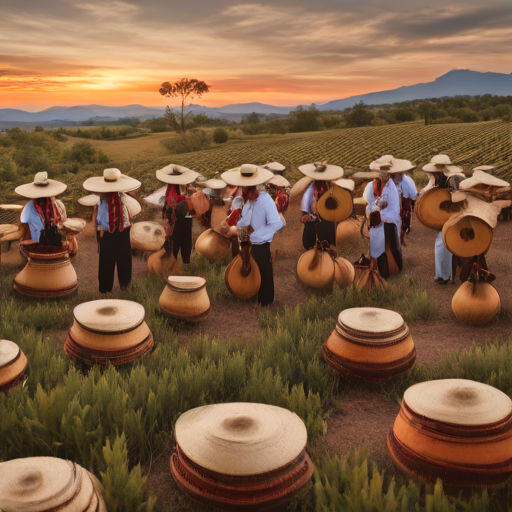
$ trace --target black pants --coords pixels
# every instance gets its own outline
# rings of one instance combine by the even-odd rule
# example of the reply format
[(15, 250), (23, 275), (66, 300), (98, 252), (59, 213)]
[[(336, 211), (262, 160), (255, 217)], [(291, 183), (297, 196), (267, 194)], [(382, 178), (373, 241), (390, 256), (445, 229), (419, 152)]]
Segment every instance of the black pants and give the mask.
[(184, 217), (182, 218), (177, 218), (172, 236), (172, 252), (174, 257), (177, 258), (181, 249), (181, 256), (184, 263), (186, 264), (190, 263), (190, 259), (192, 248), (192, 217)]
[[(391, 252), (400, 271), (402, 270), (403, 264), (401, 248), (399, 242), (396, 224), (384, 222), (384, 230), (386, 242), (389, 246)], [(389, 266), (386, 251), (378, 257), (377, 262), (380, 275), (386, 280), (389, 276)]]
[(121, 288), (127, 287), (131, 281), (132, 269), (132, 260), (130, 236), (130, 226), (121, 232), (117, 229), (112, 232), (104, 231), (100, 241), (99, 267), (98, 276), (100, 293), (106, 293), (112, 291), (114, 280), (114, 272), (117, 264), (117, 272), (119, 283)]
[(258, 266), (261, 277), (261, 283), (257, 299), (258, 303), (264, 306), (271, 304), (274, 300), (274, 286), (273, 273), (272, 260), (269, 242), (258, 245), (252, 245), (252, 249), (251, 254)]
[(307, 221), (304, 226), (303, 237), (303, 245), (306, 250), (308, 250), (314, 247), (316, 243), (317, 236), (319, 241), (326, 241), (331, 245), (336, 246), (336, 232), (335, 223), (331, 221), (321, 220), (316, 221)]

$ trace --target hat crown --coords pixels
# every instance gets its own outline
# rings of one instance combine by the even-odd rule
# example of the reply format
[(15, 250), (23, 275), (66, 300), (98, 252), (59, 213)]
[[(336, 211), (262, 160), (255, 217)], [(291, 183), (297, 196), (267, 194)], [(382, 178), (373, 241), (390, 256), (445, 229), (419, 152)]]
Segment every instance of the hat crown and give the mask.
[(325, 172), (325, 171), (327, 168), (326, 164), (325, 164), (321, 162), (314, 162), (313, 164), (315, 168), (315, 172)]
[(48, 173), (45, 171), (41, 172), (39, 172), (35, 174), (34, 180), (34, 184), (37, 186), (44, 186), (48, 185)]
[(433, 156), (430, 162), (436, 165), (441, 166), (449, 165), (452, 163), (450, 159), (447, 155), (441, 154)]
[(256, 175), (258, 171), (257, 167), (249, 164), (242, 164), (239, 169), (241, 175), (245, 177), (250, 177)]
[(115, 168), (108, 168), (110, 169), (105, 169), (103, 173), (104, 180), (108, 182), (113, 182), (118, 181), (121, 176), (121, 172), (119, 169)]

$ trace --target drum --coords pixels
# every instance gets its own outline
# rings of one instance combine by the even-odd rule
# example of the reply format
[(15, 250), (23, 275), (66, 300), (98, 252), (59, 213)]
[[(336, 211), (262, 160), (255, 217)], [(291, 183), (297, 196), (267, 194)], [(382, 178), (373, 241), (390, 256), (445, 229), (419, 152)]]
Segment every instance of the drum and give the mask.
[(323, 219), (327, 221), (340, 222), (348, 218), (352, 214), (353, 208), (353, 202), (352, 193), (344, 188), (334, 185), (319, 198), (317, 205), (317, 210), (321, 217)]
[(117, 365), (131, 362), (151, 351), (154, 345), (152, 333), (144, 320), (145, 316), (144, 306), (132, 301), (113, 299), (104, 299), (82, 303), (74, 308), (74, 322), (68, 334), (64, 348), (67, 355), (76, 361), (92, 365)]
[(203, 277), (185, 276), (169, 276), (165, 287), (159, 299), (159, 305), (164, 312), (175, 318), (191, 322), (201, 321), (207, 318), (210, 313), (210, 301), (206, 289), (206, 281)]
[(441, 230), (446, 222), (453, 214), (448, 205), (451, 204), (451, 195), (449, 191), (443, 188), (432, 188), (419, 196), (418, 200), (416, 201), (415, 212), (418, 219), (422, 224), (429, 228), (436, 230)]
[(512, 474), (512, 402), (506, 394), (488, 385), (464, 379), (447, 379), (423, 382), (412, 386), (405, 391), (400, 411), (387, 440), (389, 454), (397, 467), (408, 475), (423, 481), (435, 483), (441, 477), (445, 486), (482, 487), (497, 487), (505, 485)]
[(70, 512), (82, 511), (93, 512), (106, 512), (106, 507), (100, 492), (99, 485), (94, 477), (78, 464), (62, 459), (50, 457), (27, 457), (0, 463), (0, 509), (30, 512), (45, 512), (49, 511)]
[(0, 392), (6, 393), (11, 387), (15, 385), (20, 378), (24, 374), (27, 364), (27, 359), (25, 355), (17, 345), (11, 341), (7, 340), (0, 340)]
[(293, 413), (280, 407), (255, 403), (226, 403), (200, 407), (187, 411), (179, 417), (175, 425), (176, 451), (171, 458), (171, 473), (180, 488), (192, 497), (210, 505), (258, 510), (268, 507), (284, 506), (311, 478), (314, 467), (306, 451), (307, 431), (301, 419)]
[(379, 382), (388, 380), (407, 372), (415, 365), (416, 353), (413, 340), (407, 325), (398, 313), (385, 309), (364, 307), (347, 309), (340, 313), (336, 327), (327, 341), (323, 344), (323, 359), (337, 371), (348, 376), (357, 377), (370, 382)]
[(30, 241), (20, 242), (20, 249), (28, 258), (28, 263), (20, 273), (14, 278), (14, 289), (24, 295), (32, 297), (58, 297), (67, 295), (75, 291), (78, 287), (78, 279), (69, 257), (69, 250), (67, 246), (48, 246)]
[(483, 220), (474, 216), (460, 214), (453, 217), (447, 221), (442, 230), (442, 235), (444, 244), (449, 251), (456, 256), (465, 257), (469, 257), (476, 256), (487, 253), (492, 244), (493, 238), (493, 229)]

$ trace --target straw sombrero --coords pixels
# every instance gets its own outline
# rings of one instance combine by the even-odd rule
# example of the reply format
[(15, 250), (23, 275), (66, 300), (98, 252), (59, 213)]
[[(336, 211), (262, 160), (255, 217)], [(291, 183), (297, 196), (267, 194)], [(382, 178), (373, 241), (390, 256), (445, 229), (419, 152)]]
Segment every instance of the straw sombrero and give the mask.
[(199, 407), (188, 411), (178, 418), (175, 427), (175, 437), (181, 451), (196, 464), (213, 472), (234, 476), (255, 475), (269, 472), (288, 465), (299, 456), (306, 446), (307, 440), (307, 433), (305, 425), (297, 415), (280, 407), (255, 403), (227, 403)]
[(360, 171), (353, 173), (351, 176), (352, 179), (358, 179), (366, 181), (368, 181), (379, 178), (383, 175), (383, 172), (379, 171)]
[(448, 178), (455, 176), (459, 176), (465, 179), (467, 177), (466, 176), (463, 171), (463, 168), (459, 166), (453, 165), (447, 165), (444, 172), (444, 175)]
[(57, 196), (65, 191), (67, 187), (64, 183), (54, 180), (48, 178), (48, 172), (40, 172), (36, 174), (32, 183), (21, 185), (16, 188), (15, 191), (18, 195), (32, 199)]
[(79, 510), (93, 510), (97, 512), (107, 512), (101, 493), (95, 480), (86, 470), (74, 462), (52, 457), (26, 457), (0, 463), (0, 509), (8, 511), (42, 512), (49, 510), (58, 510), (62, 512), (75, 512)]
[(303, 173), (306, 176), (311, 178), (315, 180), (321, 180), (330, 181), (338, 179), (342, 177), (344, 173), (343, 168), (339, 166), (318, 162), (314, 163), (306, 164), (299, 167), (299, 171)]
[(488, 425), (499, 421), (512, 413), (512, 401), (506, 394), (491, 386), (466, 379), (444, 379), (440, 380), (433, 380), (416, 384), (407, 389), (404, 394), (404, 399), (408, 406), (416, 413), (424, 417), (445, 423), (461, 425)]
[(115, 168), (104, 169), (103, 176), (90, 178), (85, 181), (83, 185), (84, 189), (90, 192), (101, 194), (103, 193), (124, 192), (132, 191), (138, 189), (141, 185), (140, 181), (122, 174), (120, 170)]
[(394, 174), (407, 172), (412, 170), (416, 167), (415, 163), (408, 160), (402, 159), (393, 159), (391, 163), (391, 167), (386, 171), (390, 174)]
[(470, 189), (474, 187), (494, 187), (499, 188), (506, 187), (510, 187), (509, 183), (483, 171), (484, 170), (474, 170), (472, 177), (465, 180), (460, 184), (460, 188), (464, 190)]
[(161, 169), (156, 171), (156, 175), (157, 179), (165, 183), (179, 185), (185, 185), (194, 182), (199, 175), (196, 171), (194, 171), (182, 166), (174, 164), (171, 164)]
[(337, 186), (350, 191), (353, 191), (355, 187), (355, 182), (351, 179), (342, 178), (333, 182), (335, 186)]
[(86, 221), (80, 218), (69, 218), (63, 222), (63, 226), (65, 230), (68, 235), (75, 235), (79, 233), (84, 229), (86, 225)]
[(87, 302), (80, 304), (74, 308), (74, 317), (77, 323), (85, 329), (92, 332), (107, 333), (119, 333), (133, 329), (144, 321), (145, 315), (145, 311), (143, 306), (133, 301), (114, 299), (101, 299)]
[(485, 172), (490, 173), (494, 172), (496, 170), (496, 166), (490, 165), (481, 165), (483, 166), (478, 166), (474, 168), (473, 167), (473, 171), (481, 171)]
[(422, 170), (429, 173), (444, 172), (446, 167), (447, 166), (452, 164), (450, 158), (446, 155), (441, 154), (433, 156), (429, 163), (422, 167)]
[(325, 192), (320, 198), (317, 203), (317, 210), (323, 220), (336, 222), (341, 222), (351, 215), (353, 208), (353, 204), (352, 193), (348, 190), (337, 185), (333, 185), (330, 189)]
[(155, 222), (147, 221), (143, 222), (139, 222), (132, 225), (130, 233), (131, 244), (132, 248), (147, 251), (157, 251), (164, 245), (166, 236), (164, 227)]
[(307, 176), (306, 176), (297, 181), (292, 187), (290, 191), (290, 203), (302, 197), (304, 193), (310, 186), (314, 181), (314, 179)]
[(370, 163), (369, 168), (372, 171), (386, 171), (391, 167), (394, 157), (391, 155), (385, 155)]
[(269, 162), (271, 163), (264, 164), (263, 167), (275, 173), (281, 174), (285, 171), (286, 167), (280, 163), (278, 162)]
[(204, 187), (213, 190), (221, 190), (225, 189), (228, 185), (224, 180), (217, 178), (213, 178), (204, 182)]
[(270, 180), (274, 176), (273, 172), (263, 167), (251, 164), (244, 164), (239, 167), (232, 169), (222, 173), (221, 177), (228, 185), (237, 186), (256, 186), (264, 183)]
[(289, 181), (281, 175), (277, 174), (275, 176), (270, 179), (267, 183), (279, 187), (290, 187), (291, 185)]
[(84, 206), (93, 207), (99, 204), (100, 197), (96, 194), (92, 194), (85, 196), (78, 199), (79, 204), (83, 205)]

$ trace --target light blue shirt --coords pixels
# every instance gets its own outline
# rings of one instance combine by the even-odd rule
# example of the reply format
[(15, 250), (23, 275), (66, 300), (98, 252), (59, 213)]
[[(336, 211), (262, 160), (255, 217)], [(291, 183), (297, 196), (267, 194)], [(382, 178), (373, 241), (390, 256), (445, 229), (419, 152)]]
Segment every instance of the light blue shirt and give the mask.
[(104, 198), (99, 201), (97, 216), (97, 224), (100, 229), (105, 230), (109, 230), (109, 218), (108, 203), (106, 198)]
[(20, 221), (29, 225), (31, 235), (31, 239), (36, 242), (39, 242), (41, 232), (44, 228), (44, 224), (40, 216), (35, 207), (34, 201), (30, 200), (23, 209), (21, 214)]
[(274, 234), (283, 227), (283, 223), (279, 215), (275, 202), (267, 192), (260, 192), (258, 198), (254, 201), (249, 201), (244, 205), (239, 219), (237, 225), (242, 227), (251, 225), (254, 230), (250, 237), (250, 241), (257, 246), (272, 241)]
[(301, 211), (307, 213), (311, 213), (311, 207), (313, 203), (314, 199), (314, 181), (306, 190), (303, 195), (301, 202)]

